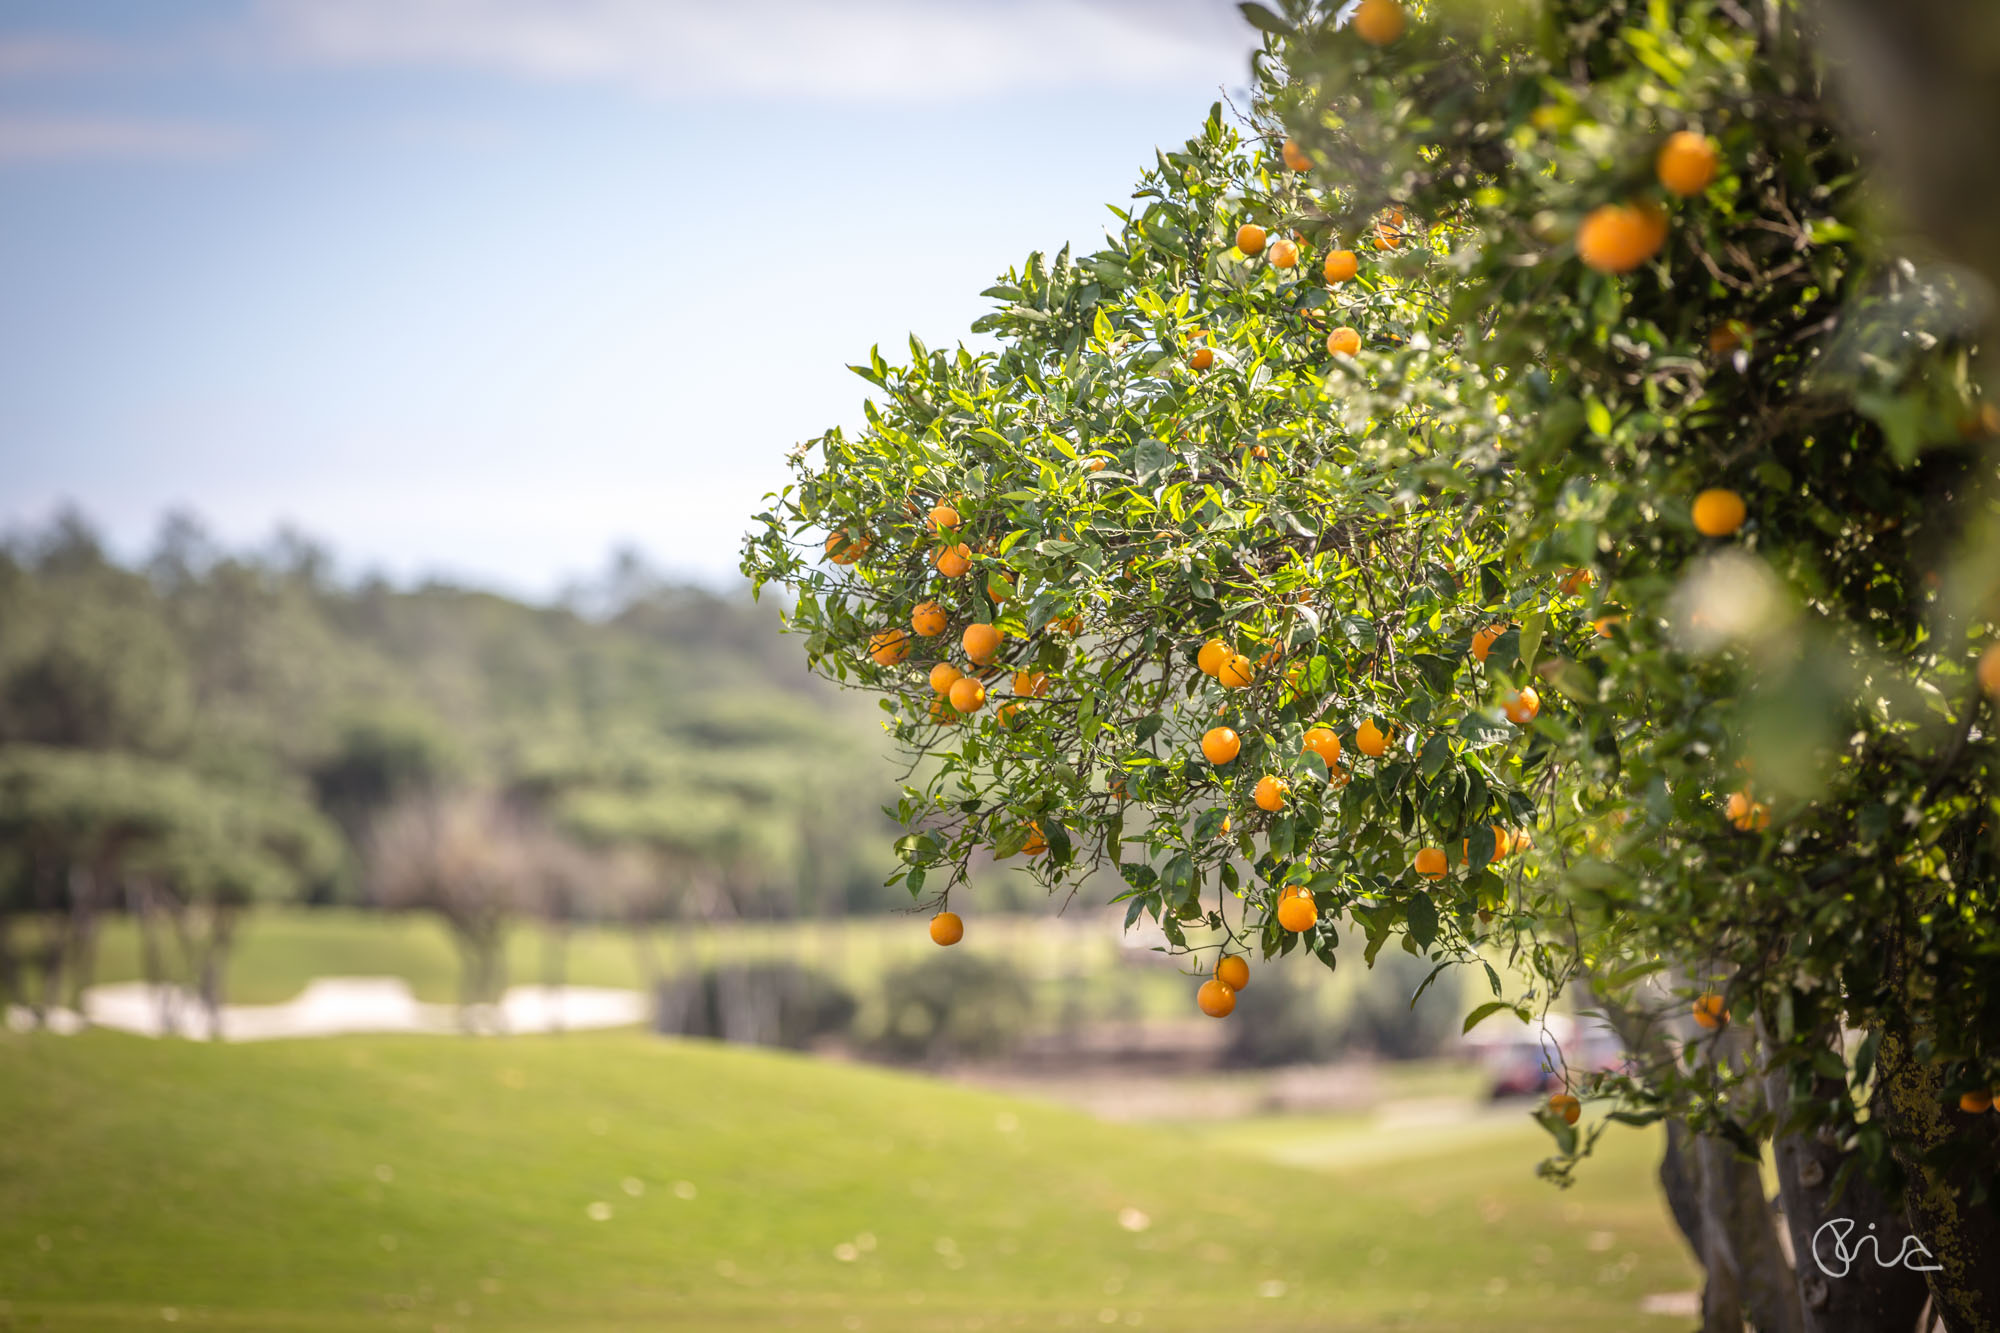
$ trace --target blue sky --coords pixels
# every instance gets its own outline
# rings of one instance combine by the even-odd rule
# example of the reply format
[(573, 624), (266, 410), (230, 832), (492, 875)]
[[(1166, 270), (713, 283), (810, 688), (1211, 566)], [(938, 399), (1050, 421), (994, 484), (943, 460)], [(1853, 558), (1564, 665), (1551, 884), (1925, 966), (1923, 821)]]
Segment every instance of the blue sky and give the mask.
[(599, 567), (614, 544), (634, 544), (670, 571), (718, 582), (733, 577), (737, 539), (795, 441), (858, 418), (864, 384), (843, 367), (914, 332), (936, 346), (964, 338), (992, 276), (1034, 248), (1094, 242), (1154, 148), (1189, 136), (1221, 90), (1246, 83), (1252, 32), (1221, 0), (743, 0), (727, 5), (660, 0), (0, 0), (0, 526), (19, 528), (74, 502), (128, 555), (143, 550), (167, 508), (194, 508), (228, 544), (256, 543), (287, 522), (331, 543), (348, 573), (451, 577), (539, 597)]

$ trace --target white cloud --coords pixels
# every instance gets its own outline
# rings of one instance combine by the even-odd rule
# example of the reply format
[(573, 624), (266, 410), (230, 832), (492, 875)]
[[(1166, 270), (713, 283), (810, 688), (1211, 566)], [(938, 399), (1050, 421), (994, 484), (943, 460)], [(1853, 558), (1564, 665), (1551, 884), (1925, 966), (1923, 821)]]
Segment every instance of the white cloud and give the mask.
[(95, 159), (210, 159), (240, 155), (253, 147), (253, 136), (239, 128), (208, 123), (138, 118), (30, 115), (0, 115), (0, 163)]
[(728, 4), (682, 0), (258, 0), (258, 37), (288, 58), (325, 65), (463, 68), (540, 81), (610, 83), (661, 96), (741, 94), (844, 100), (914, 101), (961, 98), (1043, 87), (1165, 87), (1244, 82), (1255, 35), (1230, 4), (1215, 0), (738, 0)]

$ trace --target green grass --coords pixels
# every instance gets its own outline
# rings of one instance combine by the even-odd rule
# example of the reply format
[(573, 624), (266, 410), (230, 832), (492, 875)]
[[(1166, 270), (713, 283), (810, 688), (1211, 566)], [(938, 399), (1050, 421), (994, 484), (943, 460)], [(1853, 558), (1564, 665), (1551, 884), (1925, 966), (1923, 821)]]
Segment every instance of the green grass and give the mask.
[[(1481, 1122), (1475, 1134), (1406, 1135), (1398, 1154), (1370, 1156), (1356, 1121), (1265, 1120), (1199, 1130), (1107, 1126), (1066, 1111), (903, 1075), (759, 1052), (617, 1034), (523, 1039), (362, 1038), (220, 1047), (99, 1035), (0, 1039), (0, 1328), (13, 1332), (174, 1327), (261, 1330), (985, 1329), (1138, 1326), (1155, 1329), (1626, 1329), (1670, 1322), (1639, 1315), (1640, 1296), (1694, 1285), (1651, 1182), (1652, 1140), (1628, 1132), (1565, 1194), (1532, 1179), (1540, 1133), (1520, 1119)], [(1119, 1224), (1128, 1208), (1147, 1214), (1142, 1231)]]

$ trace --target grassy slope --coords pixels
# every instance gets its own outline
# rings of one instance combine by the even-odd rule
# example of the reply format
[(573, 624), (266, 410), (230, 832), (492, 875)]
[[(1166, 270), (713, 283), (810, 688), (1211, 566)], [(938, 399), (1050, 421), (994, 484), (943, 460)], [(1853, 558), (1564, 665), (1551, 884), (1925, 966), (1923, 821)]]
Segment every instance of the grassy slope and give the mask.
[[(1428, 1156), (1290, 1170), (1261, 1159), (1265, 1135), (1238, 1131), (1212, 1142), (1174, 1131), (1107, 1126), (1061, 1110), (890, 1073), (623, 1034), (487, 1041), (377, 1037), (217, 1048), (99, 1035), (0, 1040), (0, 1330), (159, 1328), (167, 1306), (183, 1326), (246, 1329), (916, 1329), (1096, 1326), (1104, 1310), (1148, 1328), (1610, 1330), (1640, 1325), (1639, 1296), (1693, 1283), (1649, 1180), (1649, 1143), (1630, 1133), (1567, 1195), (1532, 1180), (1536, 1131), (1510, 1125)], [(834, 1254), (865, 1232), (877, 1243), (849, 1263)], [(1142, 1232), (1119, 1226), (1127, 1207), (1150, 1215)]]

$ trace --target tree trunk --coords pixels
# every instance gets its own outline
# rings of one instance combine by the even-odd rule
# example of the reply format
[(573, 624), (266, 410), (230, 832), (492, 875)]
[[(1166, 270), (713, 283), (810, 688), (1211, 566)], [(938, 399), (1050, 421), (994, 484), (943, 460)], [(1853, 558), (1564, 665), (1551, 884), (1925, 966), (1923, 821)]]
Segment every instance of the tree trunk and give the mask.
[(16, 1001), (17, 994), (25, 1002), (24, 978), (13, 947), (13, 914), (0, 909), (0, 1020), (4, 1020), (7, 1011)]
[(43, 923), (43, 940), (38, 955), (40, 966), (40, 1003), (35, 1006), (37, 1019), (41, 1026), (48, 1027), (53, 1014), (62, 1007), (70, 935), (74, 927), (68, 914), (48, 916)]
[(458, 1014), (460, 1029), (468, 1035), (476, 1031), (475, 1020), (480, 984), (478, 972), (481, 965), (479, 953), (471, 932), (462, 922), (452, 922), (460, 959), (460, 976)]
[(493, 1030), (498, 1033), (508, 1031), (503, 1003), (507, 980), (505, 951), (506, 943), (506, 928), (504, 922), (496, 919), (488, 923), (484, 937), (486, 957), (486, 977), (485, 992)]
[(1973, 1164), (2000, 1156), (2000, 1118), (1989, 1112), (1972, 1116), (1946, 1104), (1943, 1069), (1914, 1055), (1912, 1032), (1898, 1023), (1883, 1031), (1877, 1058), (1880, 1092), (1877, 1102), (1897, 1160), (1906, 1173), (1905, 1203), (1910, 1231), (1933, 1257), (1914, 1261), (1938, 1265), (1938, 1271), (1925, 1273), (1935, 1310), (1952, 1333), (2000, 1333), (2000, 1212), (1992, 1198), (1974, 1202), (1967, 1187)]
[(544, 987), (549, 1020), (549, 1029), (553, 1034), (563, 1031), (562, 1005), (566, 971), (567, 919), (553, 917), (545, 924), (543, 969), (544, 973)]
[(220, 1041), (224, 1038), (222, 1016), (226, 970), (236, 922), (236, 909), (228, 904), (212, 905), (207, 941), (202, 950), (198, 978), (200, 1001), (207, 1017), (210, 1040)]
[(94, 979), (99, 882), (97, 874), (89, 868), (77, 867), (70, 872), (70, 903), (63, 978), (68, 984), (70, 1006), (83, 1026), (87, 1026), (89, 1021), (84, 1009), (84, 994)]
[[(1760, 1333), (1802, 1333), (1803, 1327), (1795, 1281), (1783, 1255), (1761, 1179), (1759, 1163), (1743, 1158), (1732, 1144), (1716, 1136), (1699, 1136), (1693, 1140), (1699, 1180), (1704, 1266), (1711, 1278), (1704, 1296), (1704, 1329), (1712, 1333), (1739, 1330), (1746, 1314)], [(1725, 1273), (1728, 1279), (1726, 1286), (1715, 1279)], [(1712, 1306), (1708, 1297), (1712, 1291), (1717, 1297)]]
[[(1783, 1214), (1790, 1236), (1806, 1333), (1866, 1333), (1915, 1329), (1929, 1294), (1922, 1275), (1900, 1265), (1886, 1267), (1874, 1262), (1852, 1264), (1841, 1277), (1831, 1278), (1815, 1259), (1815, 1242), (1824, 1226), (1846, 1218), (1858, 1234), (1896, 1235), (1903, 1229), (1899, 1212), (1861, 1169), (1851, 1170), (1837, 1199), (1833, 1192), (1834, 1182), (1851, 1156), (1830, 1136), (1780, 1133), (1773, 1146)], [(1774, 1071), (1765, 1076), (1766, 1095), (1782, 1132), (1794, 1106), (1789, 1080)], [(1809, 1095), (1817, 1102), (1832, 1103), (1847, 1095), (1844, 1079), (1816, 1076)], [(1839, 1027), (1828, 1024), (1817, 1036), (1830, 1049), (1839, 1050)], [(1771, 1043), (1760, 1013), (1758, 1031), (1768, 1050)]]
[[(1658, 1173), (1671, 1214), (1704, 1271), (1703, 1333), (1741, 1333), (1746, 1316), (1761, 1333), (1804, 1333), (1798, 1293), (1778, 1236), (1757, 1163), (1743, 1158), (1725, 1139), (1692, 1134), (1683, 1120), (1667, 1120), (1667, 1145)], [(1658, 1022), (1595, 995), (1601, 1011), (1635, 1059), (1648, 1064), (1676, 1059), (1665, 1028)], [(1749, 1037), (1732, 1031), (1702, 1043), (1701, 1056), (1713, 1060), (1743, 1056)]]
[(157, 893), (150, 881), (142, 878), (128, 882), (126, 889), (127, 904), (139, 930), (142, 973), (157, 1009), (161, 1036), (173, 1035), (177, 1030), (175, 998), (166, 971), (160, 936)]

